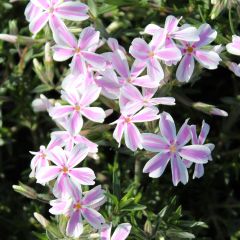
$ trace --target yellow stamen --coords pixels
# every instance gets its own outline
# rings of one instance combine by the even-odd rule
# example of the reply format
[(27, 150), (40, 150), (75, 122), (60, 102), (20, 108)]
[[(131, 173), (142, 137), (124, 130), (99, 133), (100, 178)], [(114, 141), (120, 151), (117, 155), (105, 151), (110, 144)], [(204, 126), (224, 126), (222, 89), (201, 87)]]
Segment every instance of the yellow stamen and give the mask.
[(130, 123), (131, 122), (131, 118), (130, 117), (126, 117), (125, 120), (126, 123)]
[(175, 153), (176, 151), (177, 150), (175, 145), (171, 145), (170, 147), (170, 151), (171, 153)]
[(75, 204), (74, 207), (74, 208), (78, 210), (82, 208), (81, 204), (79, 202)]
[(75, 110), (78, 111), (80, 111), (80, 106), (76, 105), (78, 106), (75, 106)]
[(81, 51), (81, 49), (80, 48), (76, 48), (75, 52), (77, 53), (75, 54), (79, 54)]
[(190, 53), (192, 53), (194, 50), (194, 48), (190, 46), (187, 48), (187, 52)]
[(63, 167), (62, 171), (64, 172), (62, 173), (68, 173), (68, 168), (67, 167)]
[(153, 51), (150, 51), (148, 54), (149, 57), (153, 57), (155, 55)]

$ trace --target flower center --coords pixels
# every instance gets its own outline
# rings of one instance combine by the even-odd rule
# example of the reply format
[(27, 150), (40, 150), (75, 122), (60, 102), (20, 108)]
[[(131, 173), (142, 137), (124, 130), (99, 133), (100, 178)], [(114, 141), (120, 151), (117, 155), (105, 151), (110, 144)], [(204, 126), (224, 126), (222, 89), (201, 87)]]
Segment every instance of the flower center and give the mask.
[(130, 123), (131, 122), (131, 118), (129, 117), (125, 117), (125, 121), (126, 123)]
[(62, 170), (64, 174), (65, 172), (65, 174), (68, 173), (68, 169), (65, 165)]
[(55, 7), (50, 7), (48, 11), (50, 12), (48, 13), (53, 13), (55, 9), (53, 8)]
[(132, 83), (133, 80), (132, 80), (130, 76), (127, 80), (127, 82)]
[(79, 202), (75, 204), (74, 207), (76, 210), (80, 210), (82, 207), (80, 203)]
[(171, 153), (175, 153), (177, 150), (176, 146), (174, 144), (170, 146), (170, 151)]
[(75, 108), (76, 111), (80, 111), (81, 107), (80, 109), (80, 106), (76, 105)]
[(41, 158), (45, 159), (46, 158), (46, 154), (42, 153), (41, 156)]
[(81, 50), (78, 46), (78, 48), (76, 48), (75, 52), (77, 53), (75, 54), (79, 54), (81, 51)]
[(149, 57), (153, 57), (155, 55), (153, 51), (150, 51), (148, 54)]
[(191, 54), (194, 50), (195, 49), (191, 46), (190, 46), (187, 48), (187, 52)]

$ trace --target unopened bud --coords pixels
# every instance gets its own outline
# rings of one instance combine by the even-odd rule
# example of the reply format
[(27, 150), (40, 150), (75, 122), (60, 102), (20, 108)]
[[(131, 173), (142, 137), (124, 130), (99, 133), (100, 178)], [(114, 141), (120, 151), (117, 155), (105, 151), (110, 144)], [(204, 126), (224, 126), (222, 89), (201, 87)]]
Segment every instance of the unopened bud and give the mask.
[(220, 116), (225, 117), (229, 116), (227, 115), (229, 114), (225, 111), (215, 107), (214, 105), (210, 105), (205, 103), (199, 102), (197, 102), (193, 104), (193, 108), (197, 109), (198, 110), (208, 114)]
[(37, 192), (32, 188), (24, 184), (23, 184), (20, 182), (19, 184), (21, 185), (14, 185), (12, 186), (15, 192), (17, 192), (26, 197), (32, 199), (37, 199)]
[(8, 34), (0, 34), (0, 40), (6, 41), (12, 43), (16, 43), (17, 41), (17, 36)]
[(38, 60), (36, 58), (34, 59), (33, 60), (34, 69), (36, 73), (39, 78), (43, 83), (47, 83), (46, 78), (45, 70), (44, 69), (42, 65), (43, 64), (40, 64)]
[(45, 217), (40, 214), (36, 212), (34, 212), (34, 216), (39, 223), (46, 229), (49, 224), (49, 222)]

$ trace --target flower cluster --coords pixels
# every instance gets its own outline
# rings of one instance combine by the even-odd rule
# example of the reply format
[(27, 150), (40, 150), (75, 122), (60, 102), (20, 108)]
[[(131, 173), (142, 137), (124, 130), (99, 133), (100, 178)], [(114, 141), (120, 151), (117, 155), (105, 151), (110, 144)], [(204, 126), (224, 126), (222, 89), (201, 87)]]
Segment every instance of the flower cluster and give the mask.
[[(61, 62), (71, 59), (69, 71), (62, 83), (61, 100), (52, 105), (50, 101), (44, 100), (45, 107), (52, 119), (56, 122), (60, 129), (51, 133), (51, 140), (47, 147), (41, 146), (39, 152), (31, 152), (35, 155), (31, 163), (31, 177), (35, 177), (40, 184), (47, 184), (52, 181), (52, 191), (56, 199), (50, 202), (51, 207), (50, 212), (55, 215), (63, 214), (69, 217), (66, 232), (69, 237), (79, 237), (83, 231), (82, 219), (86, 220), (93, 228), (99, 230), (101, 239), (125, 239), (130, 232), (131, 225), (127, 223), (119, 225), (111, 238), (111, 225), (105, 225), (105, 220), (98, 210), (106, 200), (101, 186), (97, 186), (87, 192), (82, 191), (82, 185), (94, 185), (96, 176), (93, 170), (87, 167), (77, 167), (81, 162), (97, 153), (99, 146), (81, 134), (87, 120), (97, 123), (103, 123), (109, 112), (94, 104), (100, 95), (119, 103), (119, 118), (111, 124), (117, 124), (112, 136), (120, 145), (123, 138), (127, 147), (131, 150), (144, 149), (158, 154), (146, 163), (143, 172), (148, 173), (150, 177), (156, 178), (161, 176), (170, 160), (171, 162), (173, 184), (177, 185), (180, 181), (185, 185), (188, 181), (188, 168), (195, 162), (194, 178), (201, 177), (204, 171), (203, 167), (210, 159), (214, 144), (204, 144), (210, 126), (203, 122), (202, 130), (198, 138), (196, 132), (196, 126), (190, 126), (187, 119), (177, 134), (174, 122), (170, 114), (163, 111), (160, 115), (158, 105), (175, 105), (175, 99), (171, 97), (157, 97), (157, 91), (164, 83), (164, 71), (162, 65), (174, 68), (177, 63), (176, 77), (179, 82), (188, 82), (193, 73), (196, 60), (202, 67), (209, 69), (216, 69), (221, 59), (214, 46), (208, 46), (216, 37), (217, 33), (207, 24), (201, 25), (198, 29), (187, 24), (179, 26), (180, 20), (173, 16), (168, 16), (163, 28), (153, 24), (148, 25), (143, 32), (152, 36), (150, 43), (141, 38), (136, 38), (132, 41), (129, 52), (119, 45), (116, 39), (111, 38), (107, 40), (109, 51), (101, 54), (96, 51), (105, 43), (100, 38), (100, 32), (90, 26), (83, 29), (78, 38), (67, 28), (63, 20), (82, 21), (88, 18), (88, 7), (84, 4), (76, 1), (66, 0), (31, 0), (26, 9), (25, 14), (27, 19), (30, 23), (30, 31), (36, 35), (48, 22), (52, 32), (55, 43), (52, 47), (54, 60)], [(154, 121), (159, 119), (160, 134), (143, 133), (137, 124)], [(192, 145), (186, 145), (191, 141)]]

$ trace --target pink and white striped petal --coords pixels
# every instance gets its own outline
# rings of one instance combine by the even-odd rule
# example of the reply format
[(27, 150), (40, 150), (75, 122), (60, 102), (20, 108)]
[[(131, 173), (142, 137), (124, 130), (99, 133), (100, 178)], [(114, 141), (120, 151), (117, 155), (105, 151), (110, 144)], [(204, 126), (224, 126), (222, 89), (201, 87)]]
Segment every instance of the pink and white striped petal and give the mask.
[(47, 166), (49, 167), (45, 167), (41, 168), (41, 169), (38, 173), (36, 177), (37, 181), (37, 183), (44, 184), (56, 178), (61, 171), (61, 168), (58, 166)]
[(102, 215), (95, 210), (90, 208), (85, 207), (81, 210), (83, 217), (84, 215), (85, 220), (94, 228), (96, 229), (100, 229), (102, 224), (106, 222), (105, 221)]
[(59, 146), (57, 146), (52, 149), (52, 150), (47, 153), (47, 159), (48, 159), (56, 165), (59, 166), (64, 166), (67, 162), (67, 157), (65, 151)]
[(170, 114), (166, 112), (164, 112), (160, 114), (160, 118), (159, 125), (161, 133), (165, 139), (169, 143), (174, 142), (174, 141), (176, 137), (176, 129), (174, 121)]
[(69, 168), (73, 168), (84, 160), (87, 156), (89, 151), (88, 152), (88, 147), (86, 145), (82, 144), (77, 144), (73, 149), (70, 154), (68, 160), (68, 164), (67, 164)]
[(85, 107), (81, 109), (81, 111), (82, 115), (86, 117), (87, 118), (92, 121), (101, 123), (105, 121), (104, 120), (106, 116), (106, 115), (103, 109), (99, 107)]
[(79, 2), (74, 2), (70, 1), (68, 2), (66, 1), (60, 4), (59, 4), (55, 10), (57, 15), (62, 18), (65, 19), (73, 21), (82, 21), (88, 19), (89, 17), (87, 13), (88, 9), (88, 6), (84, 4)]
[(68, 115), (72, 112), (74, 111), (74, 107), (69, 105), (63, 105), (59, 106), (56, 106), (50, 109), (49, 112), (50, 115), (53, 119), (62, 118)]
[(48, 18), (48, 13), (44, 12), (42, 12), (40, 13), (34, 17), (30, 23), (29, 28), (32, 33), (36, 34), (47, 24), (49, 17)]
[(183, 158), (189, 161), (196, 163), (207, 163), (210, 155), (211, 153), (210, 149), (208, 147), (201, 145), (189, 145), (191, 146), (186, 146), (182, 147), (179, 151), (179, 155)]
[(50, 4), (49, 5), (49, 0), (30, 0), (32, 4), (34, 4), (36, 6), (45, 10), (49, 8)]
[(164, 138), (159, 135), (150, 133), (143, 133), (142, 136), (143, 141), (142, 144), (144, 149), (151, 152), (157, 152), (168, 151), (168, 145), (164, 139)]
[(82, 200), (83, 205), (90, 207), (96, 208), (94, 207), (100, 203), (104, 203), (102, 202), (106, 200), (105, 194), (104, 196), (104, 191), (101, 187), (101, 185), (99, 185), (89, 190), (91, 191), (86, 192)]
[(149, 173), (149, 177), (156, 178), (160, 177), (163, 173), (164, 172), (169, 161), (171, 156), (170, 152), (160, 152), (148, 161), (144, 167), (143, 170), (144, 173)]
[(179, 157), (176, 155), (174, 155), (171, 159), (171, 165), (172, 175), (172, 179), (174, 186), (177, 186), (179, 182), (181, 182), (185, 185), (188, 181), (189, 178), (187, 168), (184, 164), (180, 157)]
[(195, 59), (204, 67), (208, 69), (216, 69), (218, 66), (221, 59), (217, 53), (213, 51), (201, 50), (196, 50), (195, 55)]
[(71, 215), (67, 225), (66, 232), (69, 237), (77, 238), (81, 235), (83, 231), (83, 226), (80, 211), (74, 211), (72, 215)]
[(159, 119), (160, 116), (156, 114), (158, 114), (158, 109), (154, 108), (145, 108), (132, 117), (132, 122), (136, 123), (139, 122), (144, 122), (151, 121)]
[(124, 133), (125, 143), (127, 147), (133, 151), (136, 151), (138, 147), (139, 148), (142, 149), (142, 138), (140, 133), (137, 127), (132, 123), (128, 123), (126, 126)]
[(193, 73), (194, 68), (195, 64), (194, 61), (194, 57), (192, 55), (188, 54), (186, 54), (183, 58), (178, 66), (176, 74), (177, 80), (181, 82), (188, 82), (190, 79)]
[(147, 60), (149, 56), (150, 49), (148, 45), (143, 39), (139, 38), (135, 38), (132, 42), (131, 47), (130, 45), (129, 53), (135, 58), (141, 60)]
[(127, 223), (121, 223), (123, 224), (119, 224), (117, 228), (115, 230), (112, 236), (111, 240), (124, 240), (129, 236), (131, 229), (131, 224)]
[(81, 167), (83, 168), (76, 168), (69, 170), (69, 175), (71, 179), (72, 180), (78, 184), (85, 185), (93, 185), (95, 184), (94, 180), (96, 177), (92, 169), (85, 167)]
[(56, 61), (65, 61), (70, 58), (74, 55), (74, 49), (72, 48), (59, 45), (56, 45), (52, 48), (54, 52), (53, 55), (53, 59)]
[(130, 74), (128, 62), (125, 54), (120, 50), (116, 50), (113, 54), (112, 58), (112, 62), (113, 66), (120, 76), (124, 78), (130, 78)]

